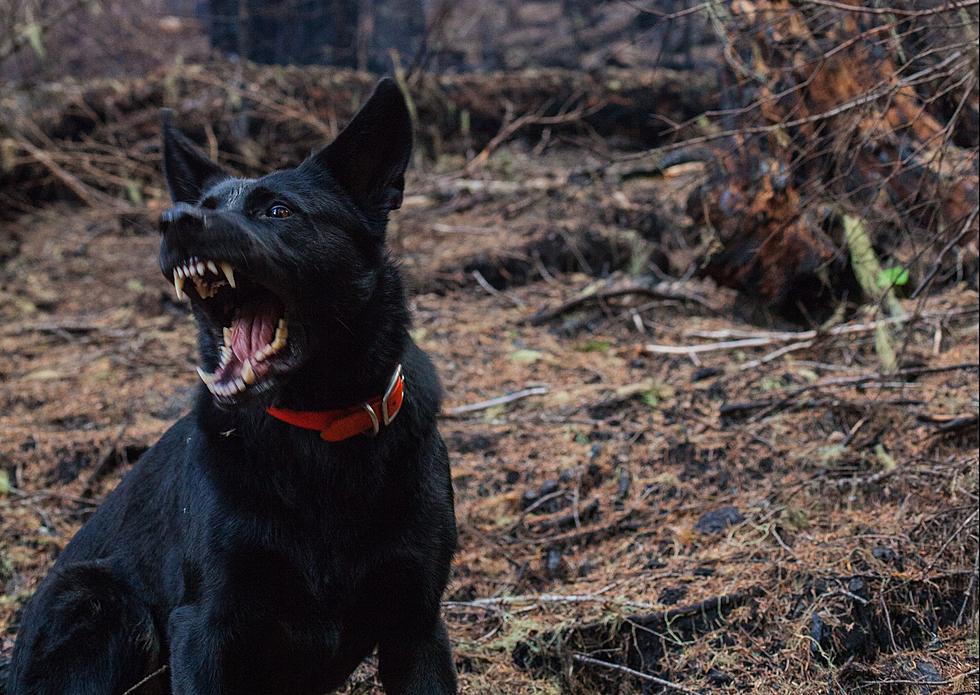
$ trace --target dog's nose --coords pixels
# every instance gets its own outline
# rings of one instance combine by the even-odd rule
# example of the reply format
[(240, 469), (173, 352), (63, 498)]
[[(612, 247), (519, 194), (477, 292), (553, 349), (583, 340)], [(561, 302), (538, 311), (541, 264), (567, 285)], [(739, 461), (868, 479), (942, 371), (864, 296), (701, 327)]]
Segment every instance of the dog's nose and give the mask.
[(190, 228), (199, 227), (203, 219), (202, 210), (186, 203), (177, 203), (174, 207), (166, 210), (160, 215), (159, 226), (160, 232), (165, 235), (169, 233), (174, 232), (181, 228)]

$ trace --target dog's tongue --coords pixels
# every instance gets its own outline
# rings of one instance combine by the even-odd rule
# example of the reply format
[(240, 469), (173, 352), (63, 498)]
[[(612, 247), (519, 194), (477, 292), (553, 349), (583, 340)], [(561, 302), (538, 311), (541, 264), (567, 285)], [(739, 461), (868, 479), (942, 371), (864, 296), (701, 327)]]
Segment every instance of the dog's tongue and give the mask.
[(240, 362), (243, 362), (259, 350), (272, 342), (279, 317), (279, 313), (276, 307), (270, 305), (259, 304), (242, 306), (232, 321), (232, 328), (231, 346), (233, 352)]

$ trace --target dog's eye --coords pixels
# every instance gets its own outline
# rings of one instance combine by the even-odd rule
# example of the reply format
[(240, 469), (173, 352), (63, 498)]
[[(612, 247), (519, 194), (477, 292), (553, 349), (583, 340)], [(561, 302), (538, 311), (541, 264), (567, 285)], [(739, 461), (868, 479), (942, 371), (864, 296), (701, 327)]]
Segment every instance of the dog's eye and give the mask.
[(269, 208), (266, 214), (269, 217), (282, 219), (290, 217), (292, 213), (290, 209), (284, 205), (280, 204), (276, 204)]

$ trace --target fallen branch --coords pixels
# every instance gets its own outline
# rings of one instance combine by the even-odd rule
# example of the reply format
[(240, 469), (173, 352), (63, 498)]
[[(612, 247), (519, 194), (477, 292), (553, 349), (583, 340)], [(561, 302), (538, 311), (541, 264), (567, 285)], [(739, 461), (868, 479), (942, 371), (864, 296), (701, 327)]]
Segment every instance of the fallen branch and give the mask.
[(164, 665), (159, 668), (142, 679), (134, 685), (126, 690), (122, 695), (130, 695), (140, 689), (144, 685), (150, 681), (167, 672), (169, 669), (169, 665)]
[(519, 298), (503, 292), (492, 286), (478, 269), (474, 269), (471, 274), (480, 286), (491, 295), (505, 299), (512, 303), (518, 308), (524, 308), (525, 304)]
[(470, 173), (482, 166), (488, 161), (493, 152), (523, 128), (532, 125), (546, 126), (567, 124), (583, 120), (599, 111), (607, 105), (607, 101), (603, 100), (590, 107), (562, 113), (552, 116), (543, 115), (548, 105), (546, 104), (533, 112), (525, 114), (515, 119), (511, 117), (512, 109), (508, 109), (508, 113), (499, 131), (475, 157), (466, 164), (463, 171)]
[(490, 597), (465, 601), (443, 601), (443, 606), (453, 608), (461, 608), (472, 607), (487, 608), (505, 606), (531, 606), (540, 604), (602, 603), (653, 610), (652, 604), (602, 596), (598, 593), (573, 595), (551, 594), (527, 595)]
[(635, 677), (661, 686), (667, 688), (690, 695), (701, 695), (700, 691), (690, 689), (670, 681), (635, 670), (625, 666), (596, 659), (580, 653), (575, 653), (572, 657), (574, 661), (619, 671)]
[(788, 405), (804, 394), (816, 389), (855, 386), (888, 379), (892, 380), (923, 375), (965, 370), (980, 370), (980, 365), (968, 362), (936, 367), (916, 367), (901, 369), (889, 374), (877, 373), (827, 379), (792, 389), (780, 397), (746, 402), (723, 404), (718, 412), (722, 416), (732, 416), (744, 412), (763, 409), (752, 417), (750, 421), (757, 421)]
[(593, 300), (602, 300), (631, 295), (637, 295), (660, 299), (680, 300), (696, 303), (712, 311), (718, 310), (706, 298), (687, 288), (681, 282), (657, 282), (646, 284), (638, 282), (599, 290), (591, 288), (553, 308), (540, 310), (525, 321), (531, 325), (541, 325), (560, 316), (565, 313)]
[(100, 207), (114, 209), (128, 209), (129, 206), (121, 205), (119, 200), (89, 186), (60, 166), (49, 154), (25, 140), (21, 140), (17, 143), (30, 153), (32, 157), (46, 168), (80, 199), (91, 207)]
[(470, 413), (488, 409), (496, 406), (510, 403), (522, 399), (533, 396), (546, 394), (550, 391), (547, 385), (533, 387), (510, 393), (487, 400), (455, 407), (449, 409), (443, 413), (443, 417), (456, 417)]
[(688, 355), (719, 351), (727, 351), (750, 347), (757, 347), (789, 342), (801, 343), (815, 340), (822, 337), (834, 337), (874, 331), (883, 326), (905, 323), (939, 317), (943, 318), (966, 314), (976, 314), (979, 308), (974, 306), (948, 311), (901, 315), (878, 320), (869, 323), (849, 324), (842, 324), (826, 330), (821, 329), (795, 332), (761, 332), (725, 331), (703, 332), (695, 334), (701, 337), (720, 338), (738, 335), (743, 336), (735, 340), (724, 340), (719, 342), (686, 346), (678, 345), (646, 344), (643, 351), (654, 354)]

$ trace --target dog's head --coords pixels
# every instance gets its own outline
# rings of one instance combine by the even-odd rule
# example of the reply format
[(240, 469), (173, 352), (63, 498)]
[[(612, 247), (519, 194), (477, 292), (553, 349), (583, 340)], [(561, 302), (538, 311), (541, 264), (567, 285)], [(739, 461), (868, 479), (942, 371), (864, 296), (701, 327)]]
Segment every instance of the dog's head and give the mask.
[(231, 406), (264, 394), (265, 399), (346, 330), (372, 295), (385, 260), (384, 236), (388, 213), (400, 206), (412, 140), (410, 116), (399, 88), (388, 78), (379, 83), (371, 97), (339, 137), (297, 166), (254, 179), (236, 178), (205, 156), (164, 115), (163, 140), (164, 170), (174, 206), (161, 215), (161, 268), (180, 296), (187, 295), (199, 326), (202, 379), (220, 405)]

